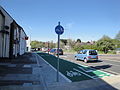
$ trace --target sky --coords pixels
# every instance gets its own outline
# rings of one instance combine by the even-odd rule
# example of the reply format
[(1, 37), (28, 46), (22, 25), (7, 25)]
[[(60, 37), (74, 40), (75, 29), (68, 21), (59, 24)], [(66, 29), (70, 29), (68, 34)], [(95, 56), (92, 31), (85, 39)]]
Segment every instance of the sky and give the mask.
[(61, 24), (64, 28), (64, 32), (61, 36), (60, 38), (63, 39), (67, 39), (69, 38), (75, 40), (79, 38), (82, 42), (87, 41), (95, 40), (95, 41), (99, 39), (104, 35), (108, 35), (109, 37), (114, 38), (117, 33), (119, 32), (120, 28), (120, 0), (0, 0), (0, 4), (15, 20), (19, 25), (23, 27), (26, 33), (30, 38), (31, 36), (31, 40), (46, 41), (52, 41), (56, 42), (57, 40), (57, 35), (55, 32), (55, 28), (60, 20)]

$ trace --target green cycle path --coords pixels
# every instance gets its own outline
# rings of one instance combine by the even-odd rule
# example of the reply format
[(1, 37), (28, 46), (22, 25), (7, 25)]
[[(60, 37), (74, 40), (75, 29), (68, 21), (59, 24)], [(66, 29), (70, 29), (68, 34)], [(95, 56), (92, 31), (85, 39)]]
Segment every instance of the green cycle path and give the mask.
[[(97, 70), (87, 66), (79, 65), (81, 64), (76, 64), (74, 63), (60, 58), (59, 61), (59, 71), (69, 79), (73, 82), (87, 80), (91, 79), (95, 79), (104, 77), (108, 76), (112, 76), (113, 75), (106, 72), (100, 71), (102, 70)], [(37, 54), (39, 55), (46, 61), (50, 64), (56, 69), (57, 69), (57, 64), (58, 58), (55, 56), (45, 53), (38, 52)]]

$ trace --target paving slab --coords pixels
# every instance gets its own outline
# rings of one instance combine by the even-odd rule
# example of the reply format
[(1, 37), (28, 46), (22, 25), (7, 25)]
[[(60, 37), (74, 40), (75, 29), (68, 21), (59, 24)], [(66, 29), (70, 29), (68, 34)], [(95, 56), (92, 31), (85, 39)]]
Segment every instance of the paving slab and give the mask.
[(37, 62), (33, 54), (32, 56), (32, 53), (26, 53), (26, 54), (19, 57), (15, 59), (11, 60), (11, 62), (7, 63), (9, 62), (1, 62), (0, 65), (0, 90), (44, 90), (44, 87), (41, 79), (41, 75), (39, 65), (38, 67)]

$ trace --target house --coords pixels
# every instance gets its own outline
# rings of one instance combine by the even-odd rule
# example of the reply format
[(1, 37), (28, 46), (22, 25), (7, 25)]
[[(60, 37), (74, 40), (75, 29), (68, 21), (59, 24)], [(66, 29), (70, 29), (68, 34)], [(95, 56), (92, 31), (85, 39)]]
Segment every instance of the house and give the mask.
[(23, 54), (26, 52), (26, 39), (28, 39), (28, 38), (23, 28), (19, 25), (18, 25), (14, 19), (0, 6), (0, 58), (13, 58)]

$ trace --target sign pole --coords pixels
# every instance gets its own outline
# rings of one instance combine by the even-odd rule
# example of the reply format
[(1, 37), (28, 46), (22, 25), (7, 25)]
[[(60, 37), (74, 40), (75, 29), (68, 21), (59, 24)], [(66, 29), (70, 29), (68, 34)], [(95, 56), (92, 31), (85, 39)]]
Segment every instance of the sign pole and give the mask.
[(48, 42), (48, 55), (49, 53), (49, 40)]
[(58, 41), (57, 54), (57, 72), (56, 81), (59, 82), (59, 53), (60, 41), (60, 35), (63, 34), (64, 30), (64, 29), (60, 24), (60, 22), (58, 22), (58, 26), (55, 27), (55, 31), (58, 35)]
[(58, 33), (58, 43), (57, 56), (58, 60), (57, 61), (57, 82), (59, 82), (59, 51), (60, 39), (60, 35)]

